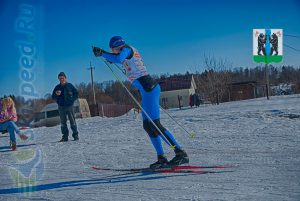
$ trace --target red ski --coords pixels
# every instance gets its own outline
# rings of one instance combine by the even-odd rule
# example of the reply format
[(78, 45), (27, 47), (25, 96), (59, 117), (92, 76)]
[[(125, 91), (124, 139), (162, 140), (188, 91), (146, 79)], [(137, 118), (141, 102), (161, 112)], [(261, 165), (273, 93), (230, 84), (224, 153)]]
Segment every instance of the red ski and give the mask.
[[(149, 172), (156, 173), (154, 172), (161, 173), (195, 173), (199, 174), (212, 173), (219, 173), (220, 171), (204, 170), (205, 169), (221, 169), (233, 167), (233, 166), (218, 165), (212, 166), (192, 166), (189, 165), (185, 166), (177, 166), (161, 168), (156, 169), (146, 168), (131, 168), (127, 169), (109, 168), (104, 168), (93, 166), (92, 165), (92, 169), (96, 170), (111, 171), (115, 171), (124, 172), (122, 171), (138, 173), (143, 172)], [(221, 171), (221, 172), (225, 172), (223, 171)]]

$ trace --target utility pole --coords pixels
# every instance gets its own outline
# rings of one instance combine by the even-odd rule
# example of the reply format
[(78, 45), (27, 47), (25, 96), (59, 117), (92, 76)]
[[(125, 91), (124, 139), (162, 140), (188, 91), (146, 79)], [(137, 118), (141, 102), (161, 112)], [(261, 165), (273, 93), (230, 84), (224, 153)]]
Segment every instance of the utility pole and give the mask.
[(266, 90), (267, 100), (269, 100), (270, 89), (269, 78), (269, 72), (268, 65), (266, 62), (265, 66), (265, 70), (266, 82)]
[(95, 89), (94, 87), (93, 72), (94, 68), (95, 69), (92, 65), (90, 61), (90, 68), (87, 69), (91, 71), (91, 80), (93, 95), (93, 104), (96, 105)]
[(271, 33), (270, 29), (266, 29), (265, 34), (265, 54), (266, 52), (265, 57), (265, 71), (266, 75), (265, 73), (266, 79), (266, 90), (267, 100), (269, 100), (270, 91), (269, 80), (269, 72), (268, 65), (271, 55), (271, 48), (270, 39)]
[[(270, 98), (271, 94), (269, 72), (269, 66), (268, 64), (272, 62), (276, 62), (277, 63), (282, 62), (283, 53), (282, 49), (283, 45), (283, 30), (281, 29), (253, 29), (253, 56), (254, 62), (259, 63), (264, 62), (265, 64), (265, 80), (266, 94), (268, 101)], [(274, 56), (273, 54), (274, 50), (276, 54)], [(263, 55), (261, 53), (262, 51)]]

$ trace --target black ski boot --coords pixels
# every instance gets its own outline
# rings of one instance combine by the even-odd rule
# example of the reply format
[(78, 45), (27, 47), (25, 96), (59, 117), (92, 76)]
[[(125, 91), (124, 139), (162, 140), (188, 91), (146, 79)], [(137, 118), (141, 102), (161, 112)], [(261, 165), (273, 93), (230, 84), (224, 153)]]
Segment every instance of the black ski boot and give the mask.
[(175, 157), (171, 160), (168, 162), (169, 167), (170, 166), (177, 166), (183, 164), (189, 163), (189, 158), (187, 154), (184, 150), (180, 149), (175, 149)]
[(74, 135), (73, 137), (74, 141), (78, 141), (79, 140), (79, 136), (78, 135)]
[(151, 170), (152, 169), (155, 169), (164, 168), (168, 166), (167, 164), (168, 162), (167, 158), (163, 155), (158, 155), (158, 161), (150, 165)]
[(67, 142), (68, 141), (68, 137), (62, 137), (62, 139), (58, 142)]

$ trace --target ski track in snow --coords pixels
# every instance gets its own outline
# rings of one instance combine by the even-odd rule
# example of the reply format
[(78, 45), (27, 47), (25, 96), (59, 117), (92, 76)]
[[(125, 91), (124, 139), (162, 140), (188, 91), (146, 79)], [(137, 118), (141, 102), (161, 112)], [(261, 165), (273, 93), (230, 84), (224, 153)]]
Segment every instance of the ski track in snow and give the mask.
[[(146, 133), (142, 127), (141, 117), (136, 117), (133, 113), (115, 118), (106, 118), (96, 117), (77, 120), (80, 136), (80, 142), (71, 141), (63, 143), (55, 143), (61, 138), (60, 126), (31, 129), (33, 133), (30, 141), (24, 143), (18, 139), (18, 152), (11, 152), (6, 149), (8, 142), (8, 137), (0, 137), (0, 200), (121, 200), (125, 201), (138, 200), (268, 200), (279, 200), (296, 201), (300, 199), (300, 95), (271, 97), (269, 101), (265, 98), (225, 103), (218, 105), (202, 105), (198, 108), (172, 109), (166, 111), (190, 132), (195, 132), (196, 136), (191, 138), (161, 110), (161, 123), (171, 131), (190, 156), (190, 165), (234, 165), (233, 172), (225, 172), (217, 174), (173, 174), (169, 173), (149, 174), (141, 173), (129, 174), (125, 172), (97, 171), (90, 169), (93, 165), (110, 168), (135, 168), (146, 167), (156, 160), (155, 152)], [(44, 173), (42, 177), (38, 175), (30, 192), (23, 192), (29, 184), (21, 185), (22, 175), (16, 177), (15, 168), (19, 165), (29, 164), (37, 155), (39, 149), (42, 154), (35, 170)], [(173, 156), (173, 151), (164, 144), (165, 151), (170, 160)], [(35, 169), (31, 167), (27, 167), (28, 172)]]

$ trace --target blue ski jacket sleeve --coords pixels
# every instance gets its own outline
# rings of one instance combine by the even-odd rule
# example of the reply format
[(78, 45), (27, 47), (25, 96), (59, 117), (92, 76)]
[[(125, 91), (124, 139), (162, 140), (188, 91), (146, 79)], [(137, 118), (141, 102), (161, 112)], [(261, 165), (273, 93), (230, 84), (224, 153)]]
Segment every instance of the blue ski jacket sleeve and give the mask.
[(123, 47), (125, 48), (122, 48), (120, 53), (117, 54), (111, 53), (104, 51), (102, 54), (103, 57), (107, 60), (113, 63), (117, 63), (122, 64), (126, 58), (129, 58), (132, 54), (133, 50), (132, 49), (128, 47)]

